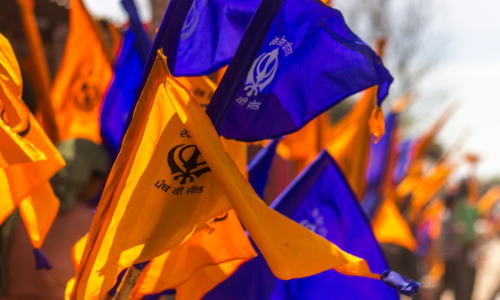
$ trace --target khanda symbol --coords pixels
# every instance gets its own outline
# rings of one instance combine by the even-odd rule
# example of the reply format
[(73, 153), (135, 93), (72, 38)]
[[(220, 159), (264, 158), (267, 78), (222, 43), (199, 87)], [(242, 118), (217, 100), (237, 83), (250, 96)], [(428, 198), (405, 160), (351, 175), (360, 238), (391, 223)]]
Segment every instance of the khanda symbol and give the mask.
[(75, 95), (75, 99), (74, 100), (76, 107), (84, 111), (90, 111), (96, 106), (99, 94), (97, 87), (90, 85), (87, 83), (83, 83), (81, 87), (79, 92)]
[(244, 89), (245, 91), (249, 90), (246, 95), (250, 97), (253, 93), (255, 97), (273, 80), (278, 66), (279, 60), (279, 47), (272, 51), (261, 55), (255, 60), (247, 76), (245, 85)]
[[(26, 129), (22, 131), (18, 132), (16, 132), (19, 136), (24, 137), (29, 133), (30, 129), (30, 121), (28, 120)], [(2, 112), (0, 114), (0, 119), (4, 122), (10, 127), (10, 124), (6, 121), (4, 116), (5, 112), (5, 109), (2, 109)]]
[[(191, 183), (194, 181), (194, 177), (198, 178), (205, 173), (211, 171), (208, 166), (199, 168), (208, 164), (205, 162), (198, 163), (198, 158), (202, 155), (196, 146), (197, 145), (187, 145), (181, 144), (171, 149), (168, 154), (167, 159), (168, 164), (172, 175), (180, 173), (173, 178), (175, 180), (182, 178), (180, 182), (181, 185), (184, 185), (189, 178)], [(190, 149), (193, 148), (191, 155), (186, 161), (185, 157), (186, 150)], [(177, 164), (176, 159), (176, 153), (179, 160), (182, 164), (183, 169)], [(180, 149), (177, 153), (177, 151), (180, 147)]]
[[(183, 41), (190, 37), (196, 29), (198, 25), (200, 16), (200, 13), (197, 8), (197, 0), (194, 0), (183, 25), (182, 30), (181, 28), (180, 40)], [(207, 0), (202, 0), (201, 6), (202, 9), (207, 2)]]

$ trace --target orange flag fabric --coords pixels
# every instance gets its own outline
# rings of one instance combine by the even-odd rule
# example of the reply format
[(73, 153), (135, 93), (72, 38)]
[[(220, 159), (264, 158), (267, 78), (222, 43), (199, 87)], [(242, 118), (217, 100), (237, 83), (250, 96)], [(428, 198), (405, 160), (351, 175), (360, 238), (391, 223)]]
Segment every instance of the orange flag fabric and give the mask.
[(364, 92), (361, 98), (349, 114), (347, 115), (334, 126), (331, 131), (331, 141), (326, 148), (341, 168), (358, 199), (362, 199), (365, 191), (365, 170), (367, 165), (369, 152), (369, 145), (371, 138), (369, 123), (370, 118), (375, 107), (375, 103), (377, 87), (372, 87)]
[(112, 69), (111, 64), (94, 25), (81, 0), (70, 0), (69, 23), (69, 32), (63, 58), (52, 88), (51, 99), (61, 142), (71, 138), (84, 138), (99, 144), (101, 143), (99, 118), (101, 103), (112, 77)]
[(494, 186), (494, 187), (487, 191), (478, 201), (476, 205), (478, 212), (482, 215), (486, 215), (490, 210), (493, 205), (499, 200), (500, 200), (500, 186)]
[(318, 130), (319, 122), (317, 117), (311, 121), (298, 131), (287, 136), (280, 141), (277, 147), (276, 152), (283, 158), (289, 160), (305, 160), (309, 162), (315, 158), (319, 152), (318, 145)]
[(409, 218), (410, 221), (416, 221), (417, 215), (431, 199), (444, 185), (449, 176), (455, 167), (447, 162), (443, 161), (437, 164), (433, 169), (420, 180), (413, 191), (413, 196), (411, 202)]
[[(220, 218), (216, 218), (207, 225), (207, 229), (195, 234), (184, 243), (159, 257), (153, 259), (144, 272), (148, 274), (147, 279), (142, 286), (141, 290), (137, 290), (138, 295), (148, 294), (162, 288), (176, 288), (178, 292), (177, 298), (187, 295), (186, 299), (200, 298), (217, 284), (229, 276), (245, 261), (255, 256), (256, 254), (233, 212), (223, 214), (228, 221), (220, 223)], [(200, 77), (185, 77), (177, 78), (203, 108), (207, 106), (217, 86), (205, 76)], [(225, 148), (242, 173), (246, 175), (247, 158), (246, 143), (222, 139)], [(75, 270), (77, 270), (86, 241), (86, 237), (75, 244), (74, 251)], [(75, 281), (73, 278), (67, 285), (67, 299), (69, 299)], [(183, 134), (185, 138), (190, 138), (189, 133), (185, 130)], [(218, 227), (217, 234), (212, 234), (214, 230), (214, 223)], [(220, 250), (225, 247), (230, 247), (225, 251)], [(168, 272), (161, 269), (165, 265)], [(131, 255), (139, 255), (140, 248), (136, 253)], [(160, 276), (156, 279), (152, 274)], [(173, 264), (179, 264), (175, 269)], [(183, 264), (179, 263), (181, 257)], [(120, 270), (125, 267), (120, 266)]]
[(257, 255), (246, 235), (234, 211), (230, 210), (207, 224), (207, 228), (193, 235), (189, 240), (170, 251), (151, 261), (141, 274), (132, 294), (132, 299), (142, 299), (145, 295), (158, 293), (168, 289), (176, 289), (176, 299), (181, 300), (201, 299), (205, 294), (233, 273), (241, 264)]
[(413, 192), (423, 179), (423, 162), (420, 158), (412, 164), (405, 178), (398, 184), (396, 188), (397, 202), (399, 203), (405, 199), (409, 195)]
[(189, 130), (194, 141), (210, 167), (212, 173), (216, 178), (238, 216), (266, 259), (272, 271), (278, 278), (287, 279), (305, 277), (333, 268), (343, 274), (363, 276), (373, 278), (380, 279), (380, 275), (371, 273), (366, 262), (361, 259), (344, 252), (330, 242), (295, 222), (285, 217), (267, 206), (256, 194), (225, 151), (212, 124), (208, 117), (190, 96), (188, 92), (181, 87), (169, 73), (166, 64), (166, 59), (160, 52), (156, 62), (161, 62), (166, 81), (165, 87), (168, 97), (183, 125)]
[(316, 158), (319, 153), (330, 141), (330, 121), (327, 111), (311, 121), (298, 131), (288, 135), (279, 142), (276, 151), (280, 157), (286, 160), (294, 160), (296, 163), (296, 168), (295, 173), (298, 174), (312, 161)]
[(93, 299), (102, 297), (113, 285), (120, 268), (153, 259), (186, 242), (197, 233), (205, 229), (208, 222), (233, 208), (266, 259), (276, 276), (283, 279), (305, 277), (333, 268), (342, 273), (380, 279), (380, 275), (371, 273), (366, 261), (344, 252), (326, 240), (268, 207), (255, 193), (226, 152), (209, 119), (187, 90), (168, 73), (165, 58), (161, 53), (154, 65), (134, 113), (131, 124), (125, 136), (120, 153), (110, 175), (90, 231), (89, 236), (77, 274), (71, 299)]
[(0, 189), (0, 225), (18, 206), (33, 246), (39, 249), (58, 211), (59, 201), (54, 194), (48, 180), (64, 166), (65, 162), (31, 113), (22, 101), (22, 83), (18, 64), (10, 44), (4, 37), (0, 34), (0, 116), (0, 140)]
[(386, 199), (382, 204), (377, 215), (374, 219), (372, 224), (374, 235), (379, 243), (392, 243), (403, 247), (413, 252), (416, 248), (416, 241), (408, 224), (401, 214), (395, 203), (390, 199)]
[(449, 106), (442, 114), (439, 118), (427, 132), (420, 138), (415, 146), (414, 155), (415, 158), (420, 158), (425, 152), (431, 144), (437, 134), (447, 121), (451, 117), (455, 110), (455, 106)]
[(152, 260), (188, 240), (190, 236), (204, 229), (208, 221), (228, 211), (231, 207), (207, 165), (193, 141), (190, 134), (183, 126), (169, 100), (164, 87), (165, 73), (158, 62), (153, 69), (137, 106), (130, 126), (125, 136), (120, 153), (111, 172), (89, 233), (89, 237), (76, 278), (75, 287), (72, 299), (99, 299), (113, 286), (119, 271), (136, 263)]
[[(206, 228), (195, 234), (185, 242), (164, 254), (152, 260), (142, 272), (131, 295), (131, 299), (141, 299), (146, 295), (158, 293), (168, 289), (176, 289), (176, 299), (182, 300), (200, 299), (209, 291), (236, 271), (241, 264), (257, 255), (246, 235), (235, 213), (231, 210), (207, 223)], [(89, 235), (85, 235), (72, 247), (72, 257), (75, 270), (77, 270)], [(67, 284), (66, 293), (66, 299), (69, 299), (76, 279), (72, 278)]]

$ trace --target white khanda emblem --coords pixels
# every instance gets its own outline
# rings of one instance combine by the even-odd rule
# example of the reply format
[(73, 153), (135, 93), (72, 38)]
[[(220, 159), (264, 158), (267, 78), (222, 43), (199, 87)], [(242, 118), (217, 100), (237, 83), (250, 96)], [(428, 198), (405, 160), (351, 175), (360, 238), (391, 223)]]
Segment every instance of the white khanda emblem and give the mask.
[(185, 40), (193, 34), (198, 25), (200, 16), (196, 6), (197, 0), (193, 0), (193, 2), (189, 11), (186, 18), (181, 31), (180, 38), (181, 41)]
[(247, 96), (256, 96), (268, 85), (269, 85), (274, 78), (278, 67), (279, 59), (279, 47), (270, 52), (264, 53), (257, 58), (254, 62), (247, 76), (245, 85), (244, 90), (247, 91)]
[(320, 213), (319, 209), (318, 208), (314, 208), (311, 212), (311, 216), (313, 217), (314, 221), (312, 222), (311, 223), (309, 219), (305, 219), (300, 222), (301, 225), (323, 237), (327, 237), (326, 236), (328, 232), (325, 226), (324, 219), (324, 218)]

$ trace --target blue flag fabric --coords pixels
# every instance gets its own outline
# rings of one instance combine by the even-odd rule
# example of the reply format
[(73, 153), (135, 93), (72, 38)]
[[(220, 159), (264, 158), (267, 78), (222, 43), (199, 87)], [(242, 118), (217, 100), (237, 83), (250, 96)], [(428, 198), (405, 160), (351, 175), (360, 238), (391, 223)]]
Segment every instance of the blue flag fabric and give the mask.
[(126, 10), (129, 16), (130, 24), (135, 33), (136, 39), (137, 39), (136, 44), (144, 64), (145, 64), (148, 57), (149, 52), (151, 48), (151, 41), (146, 33), (137, 11), (137, 9), (135, 5), (134, 0), (122, 0), (121, 2), (123, 6)]
[(136, 42), (136, 37), (133, 29), (129, 28), (126, 32), (124, 38), (121, 51), (115, 62), (114, 73), (114, 77), (105, 97), (100, 116), (101, 126), (101, 134), (104, 143), (116, 158), (121, 148), (121, 138), (124, 133), (128, 115), (132, 108), (136, 94), (139, 92), (139, 86), (144, 65)]
[(228, 64), (235, 52), (246, 28), (248, 25), (261, 0), (249, 0), (245, 1), (235, 0), (217, 0), (213, 1), (203, 0), (194, 0), (182, 28), (178, 42), (178, 48), (174, 55), (175, 59), (170, 61), (169, 66), (175, 76), (182, 76), (205, 75), (215, 71)]
[(370, 219), (374, 217), (382, 197), (380, 189), (383, 183), (383, 181), (388, 170), (389, 157), (394, 138), (397, 121), (397, 113), (390, 113), (385, 119), (385, 126), (386, 131), (378, 143), (372, 143), (370, 146), (369, 162), (367, 167), (366, 176), (367, 187), (364, 198), (362, 202), (362, 206), (365, 212)]
[(397, 290), (402, 294), (411, 297), (416, 293), (417, 293), (420, 287), (420, 284), (414, 281), (404, 277), (393, 271), (387, 270), (382, 273), (381, 280), (393, 288)]
[(215, 71), (228, 64), (235, 52), (246, 28), (259, 5), (260, 0), (250, 0), (246, 1), (234, 0), (172, 0), (164, 17), (157, 34), (149, 58), (146, 69), (150, 71), (158, 49), (163, 48), (166, 56), (169, 69), (174, 76), (196, 76), (205, 75)]
[[(227, 138), (241, 140), (249, 142), (278, 137), (296, 131), (324, 111), (351, 95), (375, 85), (379, 85), (378, 100), (379, 105), (387, 94), (393, 79), (375, 52), (353, 33), (348, 28), (340, 12), (316, 0), (284, 0), (281, 6), (274, 16), (270, 11), (257, 19), (257, 13), (248, 27), (219, 87), (207, 109), (207, 113), (220, 133)], [(268, 32), (259, 31), (260, 37), (251, 30), (253, 23), (267, 23), (272, 20)], [(264, 41), (254, 57), (246, 45), (254, 43), (253, 49), (259, 45), (260, 39)], [(280, 2), (263, 0), (258, 9)]]
[[(317, 159), (294, 180), (290, 185), (277, 199), (272, 206), (275, 210), (296, 221), (338, 245), (343, 250), (366, 259), (372, 270), (381, 273), (388, 268), (380, 248), (374, 237), (369, 223), (341, 171), (330, 155), (326, 151), (322, 151)], [(331, 270), (310, 277), (285, 281), (274, 278), (263, 257), (259, 256), (242, 265), (234, 274), (206, 295), (203, 300), (228, 299), (248, 300), (253, 299), (328, 299), (385, 299), (399, 299), (397, 292), (381, 281), (360, 277), (350, 277)]]
[(167, 290), (162, 292), (161, 292), (157, 294), (147, 295), (142, 298), (142, 300), (159, 300), (164, 296), (171, 295), (175, 295), (175, 290)]
[(276, 152), (276, 148), (278, 144), (280, 139), (274, 139), (254, 157), (247, 167), (248, 173), (248, 180), (254, 189), (261, 199), (265, 198), (264, 197), (264, 191), (267, 184), (269, 172)]
[(413, 158), (413, 153), (415, 141), (411, 139), (406, 139), (398, 144), (397, 149), (398, 154), (393, 173), (393, 179), (396, 184), (400, 183), (407, 175), (409, 165)]

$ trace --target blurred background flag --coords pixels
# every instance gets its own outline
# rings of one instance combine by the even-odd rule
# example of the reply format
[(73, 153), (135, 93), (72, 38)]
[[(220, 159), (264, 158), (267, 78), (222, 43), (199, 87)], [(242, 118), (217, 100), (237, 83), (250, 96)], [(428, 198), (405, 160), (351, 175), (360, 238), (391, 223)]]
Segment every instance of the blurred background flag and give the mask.
[(149, 37), (146, 33), (144, 26), (141, 21), (138, 13), (137, 8), (133, 0), (122, 0), (121, 3), (127, 12), (129, 18), (130, 26), (135, 33), (136, 37), (136, 45), (138, 49), (144, 64), (145, 64), (151, 47), (151, 42)]
[(248, 165), (248, 179), (253, 188), (259, 197), (263, 199), (264, 197), (264, 192), (268, 179), (270, 169), (276, 153), (276, 148), (280, 140), (281, 139), (274, 139), (253, 158)]
[(365, 212), (371, 220), (376, 213), (379, 203), (383, 200), (384, 194), (384, 181), (388, 180), (392, 180), (392, 178), (388, 178), (387, 174), (389, 169), (389, 164), (390, 156), (394, 154), (392, 150), (394, 146), (395, 136), (397, 124), (397, 113), (391, 112), (385, 119), (386, 134), (380, 139), (378, 143), (374, 143), (370, 144), (369, 160), (365, 175), (366, 181), (366, 191), (363, 198), (362, 205)]
[(84, 138), (100, 144), (101, 142), (99, 118), (102, 101), (112, 77), (112, 54), (98, 26), (91, 18), (81, 0), (70, 0), (69, 32), (63, 57), (51, 91), (51, 98), (61, 142), (70, 138)]
[(374, 234), (379, 243), (391, 243), (405, 248), (412, 252), (416, 250), (417, 243), (411, 228), (410, 227), (407, 222), (401, 214), (398, 208), (392, 199), (389, 198), (382, 201), (373, 217), (372, 225)]
[(372, 87), (364, 92), (362, 96), (358, 101), (353, 109), (336, 124), (330, 130), (331, 139), (326, 148), (329, 153), (335, 160), (345, 175), (358, 200), (362, 201), (366, 186), (365, 173), (367, 167), (369, 154), (371, 137), (369, 125), (368, 123), (372, 112), (375, 106), (375, 101), (376, 87)]
[(121, 140), (124, 133), (126, 120), (131, 109), (135, 98), (139, 92), (140, 79), (144, 66), (144, 61), (142, 60), (138, 40), (135, 31), (130, 27), (125, 33), (122, 46), (114, 64), (114, 76), (104, 99), (100, 115), (101, 135), (104, 143), (115, 157), (117, 156), (121, 146)]

